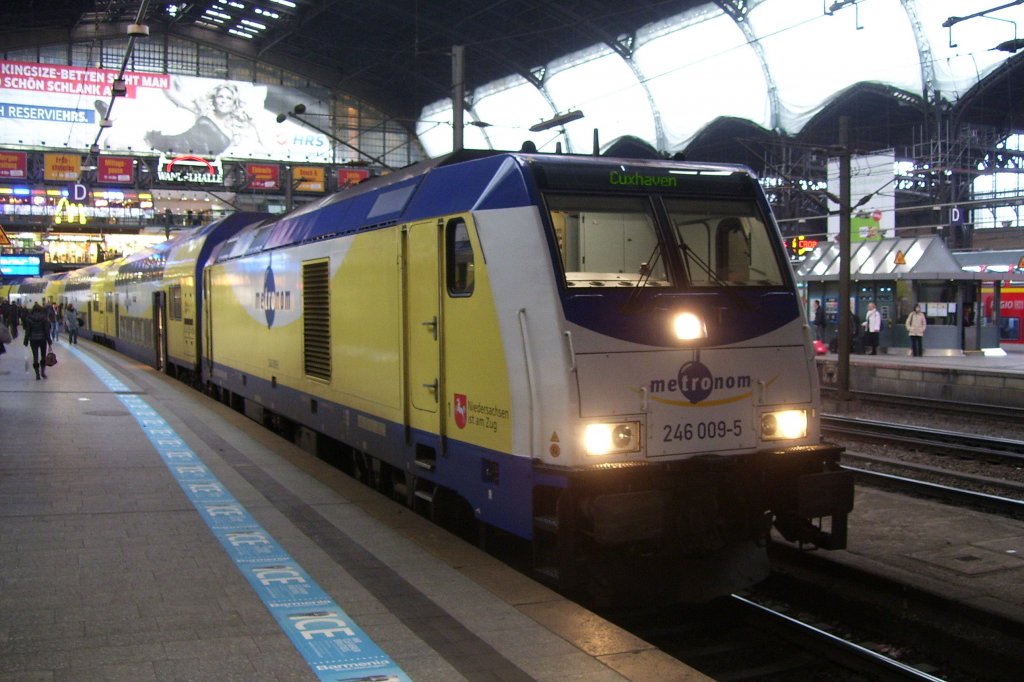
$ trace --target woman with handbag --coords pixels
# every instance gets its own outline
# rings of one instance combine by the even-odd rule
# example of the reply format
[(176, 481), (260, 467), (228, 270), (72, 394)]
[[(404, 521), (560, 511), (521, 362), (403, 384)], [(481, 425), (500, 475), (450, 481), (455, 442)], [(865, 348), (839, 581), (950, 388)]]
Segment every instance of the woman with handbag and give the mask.
[(46, 378), (46, 356), (52, 344), (50, 336), (51, 325), (46, 312), (37, 302), (32, 308), (25, 322), (25, 335), (24, 346), (31, 345), (33, 357), (33, 366), (35, 370), (37, 380)]

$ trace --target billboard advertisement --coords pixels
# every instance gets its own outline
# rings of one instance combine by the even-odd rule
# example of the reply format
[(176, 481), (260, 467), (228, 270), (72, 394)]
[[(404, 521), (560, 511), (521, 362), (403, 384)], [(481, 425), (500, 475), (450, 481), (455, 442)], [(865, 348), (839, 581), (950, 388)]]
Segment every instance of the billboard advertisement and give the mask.
[[(239, 159), (261, 159), (340, 163), (353, 159), (356, 153), (339, 147), (337, 159), (330, 139), (292, 116), (279, 123), (276, 118), (301, 103), (307, 108), (302, 117), (319, 128), (329, 128), (328, 90), (321, 88), (301, 88), (156, 73), (125, 72), (126, 95), (110, 100), (117, 70), (0, 60), (0, 146), (64, 147), (86, 150), (97, 140), (102, 151), (123, 154), (157, 153)], [(106, 119), (110, 127), (99, 126)]]
[[(854, 208), (851, 217), (851, 242), (875, 241), (895, 237), (895, 156), (894, 152), (882, 152), (870, 155), (853, 155), (851, 160), (850, 202)], [(828, 191), (835, 196), (840, 196), (839, 171), (839, 160), (831, 157), (828, 162)], [(839, 228), (838, 204), (829, 199), (828, 235), (830, 240), (837, 241)]]

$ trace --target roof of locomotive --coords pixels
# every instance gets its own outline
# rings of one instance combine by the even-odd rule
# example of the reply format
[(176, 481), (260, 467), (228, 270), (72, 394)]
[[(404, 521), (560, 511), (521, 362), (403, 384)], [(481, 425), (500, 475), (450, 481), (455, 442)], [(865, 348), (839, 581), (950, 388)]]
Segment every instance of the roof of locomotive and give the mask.
[(693, 163), (660, 159), (623, 159), (604, 157), (464, 150), (457, 153), (415, 164), (385, 176), (374, 178), (301, 207), (274, 220), (258, 221), (245, 226), (213, 256), (217, 262), (280, 248), (437, 216), (475, 210), (517, 207), (536, 204), (537, 197), (524, 169), (533, 166), (566, 178), (584, 168), (628, 167), (630, 172), (656, 169), (698, 175), (741, 176), (746, 183), (753, 177), (749, 169), (736, 165)]

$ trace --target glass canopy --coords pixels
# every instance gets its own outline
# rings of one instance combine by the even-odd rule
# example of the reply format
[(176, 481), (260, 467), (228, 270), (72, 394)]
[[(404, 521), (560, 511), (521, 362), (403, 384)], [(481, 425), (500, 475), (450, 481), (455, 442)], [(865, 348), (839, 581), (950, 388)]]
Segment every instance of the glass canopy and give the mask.
[[(680, 151), (709, 123), (722, 115), (747, 119), (764, 128), (786, 134), (797, 134), (820, 109), (855, 83), (883, 82), (919, 97), (954, 102), (1013, 54), (996, 46), (1019, 37), (1017, 24), (1024, 20), (1024, 4), (1006, 7), (984, 0), (746, 0), (747, 11), (735, 18), (712, 3), (642, 28), (629, 48), (617, 51), (603, 44), (535, 68), (536, 82), (517, 75), (476, 89), (465, 115), (467, 147), (515, 149), (529, 139), (541, 150), (591, 151), (594, 128), (598, 128), (602, 146), (627, 133), (669, 153)], [(417, 131), (426, 152), (434, 157), (452, 150), (452, 102), (447, 98), (423, 109)], [(584, 118), (533, 133), (530, 127), (572, 111), (582, 111)]]

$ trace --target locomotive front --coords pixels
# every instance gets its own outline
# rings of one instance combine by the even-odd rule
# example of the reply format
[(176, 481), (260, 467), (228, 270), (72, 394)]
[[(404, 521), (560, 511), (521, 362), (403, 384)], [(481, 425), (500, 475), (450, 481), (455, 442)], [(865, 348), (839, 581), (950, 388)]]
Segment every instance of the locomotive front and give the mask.
[[(622, 595), (624, 584), (688, 600), (702, 600), (747, 586), (767, 576), (766, 541), (772, 524), (788, 538), (828, 548), (845, 547), (846, 514), (852, 509), (853, 477), (838, 468), (840, 449), (820, 442), (817, 378), (805, 323), (780, 236), (756, 180), (744, 168), (650, 162), (535, 161), (532, 169), (542, 200), (544, 229), (562, 317), (560, 338), (541, 339), (543, 331), (530, 329), (528, 312), (519, 323), (537, 351), (526, 368), (534, 442), (534, 544), (541, 568), (564, 585), (609, 586)], [(519, 312), (541, 308), (539, 291)], [(561, 398), (556, 384), (559, 377), (570, 376)]]

